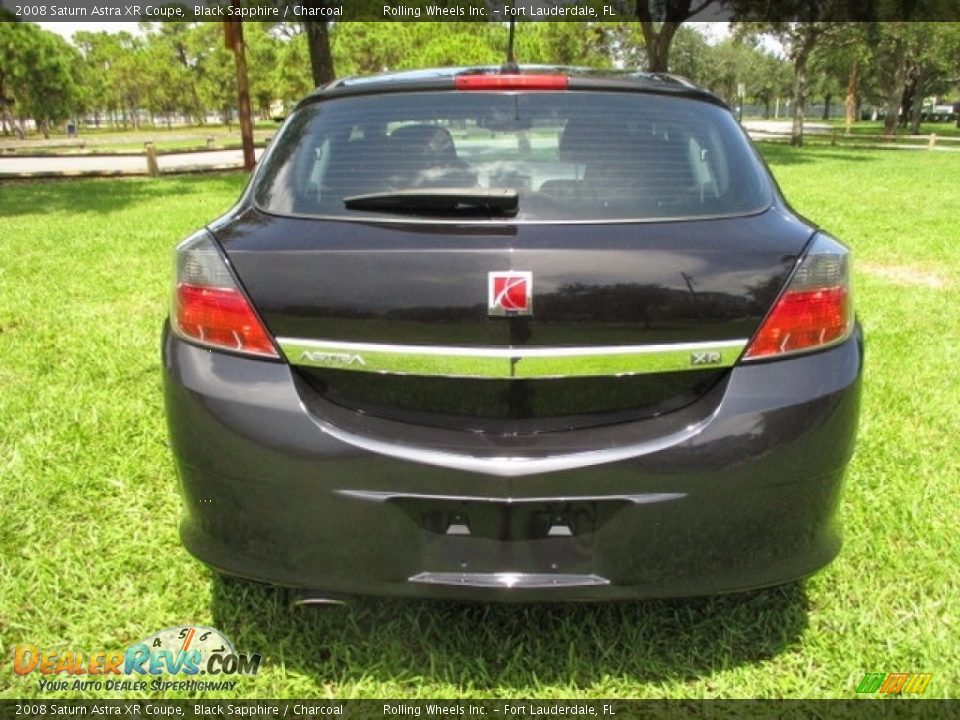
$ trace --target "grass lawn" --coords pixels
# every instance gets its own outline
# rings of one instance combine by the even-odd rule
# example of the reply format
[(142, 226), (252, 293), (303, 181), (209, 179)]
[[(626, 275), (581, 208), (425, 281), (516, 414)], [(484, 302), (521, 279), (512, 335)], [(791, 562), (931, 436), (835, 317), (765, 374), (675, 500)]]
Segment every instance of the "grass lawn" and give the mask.
[(240, 175), (0, 184), (0, 578), (0, 697), (38, 696), (37, 675), (15, 678), (10, 662), (15, 643), (79, 650), (120, 649), (162, 628), (187, 622), (218, 627), (232, 638), (239, 651), (264, 653), (260, 675), (239, 680), (237, 696), (516, 697), (851, 697), (864, 672), (933, 672), (926, 696), (957, 697), (960, 684), (960, 544), (956, 538), (960, 497), (960, 381), (960, 254), (957, 249), (960, 159), (949, 153), (911, 153), (763, 145), (763, 151), (793, 204), (852, 245), (856, 253), (857, 303), (869, 341), (861, 434), (841, 510), (847, 542), (837, 562), (805, 583), (742, 595), (697, 600), (589, 606), (513, 607), (360, 600), (345, 608), (292, 610), (285, 591), (241, 581), (218, 579), (183, 551), (177, 539), (178, 493), (166, 442), (160, 387), (159, 333), (167, 298), (173, 243), (233, 203), (245, 181)]

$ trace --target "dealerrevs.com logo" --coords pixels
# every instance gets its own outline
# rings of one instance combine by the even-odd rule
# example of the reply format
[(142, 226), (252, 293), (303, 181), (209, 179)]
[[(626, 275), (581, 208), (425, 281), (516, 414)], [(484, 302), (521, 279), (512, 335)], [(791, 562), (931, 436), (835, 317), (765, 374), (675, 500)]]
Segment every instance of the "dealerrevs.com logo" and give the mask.
[(231, 641), (221, 632), (213, 628), (198, 626), (181, 626), (162, 630), (122, 650), (77, 650), (43, 649), (33, 644), (20, 644), (15, 647), (13, 670), (19, 676), (39, 675), (38, 688), (45, 691), (70, 690), (137, 691), (192, 690), (233, 690), (239, 681), (226, 678), (257, 674), (262, 658), (260, 654), (237, 653)]
[(856, 688), (856, 693), (863, 694), (881, 693), (886, 694), (922, 694), (927, 688), (932, 678), (932, 673), (891, 673), (877, 672), (866, 674)]

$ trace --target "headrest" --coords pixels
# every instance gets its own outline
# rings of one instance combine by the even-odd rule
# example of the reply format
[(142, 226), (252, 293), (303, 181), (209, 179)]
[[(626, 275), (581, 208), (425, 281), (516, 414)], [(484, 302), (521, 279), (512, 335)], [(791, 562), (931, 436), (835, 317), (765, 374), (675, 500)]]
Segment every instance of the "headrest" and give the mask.
[(394, 130), (390, 136), (392, 142), (401, 144), (405, 152), (421, 154), (433, 161), (457, 161), (456, 149), (452, 137), (446, 129), (435, 125), (419, 124), (402, 126)]
[(599, 146), (599, 136), (596, 124), (591, 118), (576, 117), (568, 120), (564, 127), (559, 140), (558, 154), (561, 161), (582, 164), (588, 163)]

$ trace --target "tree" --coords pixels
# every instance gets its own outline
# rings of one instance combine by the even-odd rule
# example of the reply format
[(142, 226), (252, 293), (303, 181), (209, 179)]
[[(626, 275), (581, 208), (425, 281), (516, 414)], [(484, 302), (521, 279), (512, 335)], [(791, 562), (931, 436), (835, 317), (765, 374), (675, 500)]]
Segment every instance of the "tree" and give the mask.
[(771, 106), (781, 98), (789, 96), (792, 86), (792, 70), (789, 64), (785, 61), (768, 53), (761, 53), (759, 59), (756, 78), (747, 87), (748, 94), (764, 106), (763, 116), (768, 119), (771, 114)]
[(909, 70), (907, 86), (904, 93), (904, 122), (909, 121), (911, 134), (918, 134), (921, 120), (924, 100), (927, 96), (935, 95), (948, 89), (951, 81), (955, 82), (957, 70), (960, 69), (960, 25), (953, 23), (935, 23), (910, 23), (908, 30), (911, 40), (908, 45), (909, 59)]
[[(311, 65), (312, 76), (315, 85), (320, 86), (333, 80), (336, 76), (333, 55), (331, 50), (330, 33), (330, 23), (326, 21), (308, 21), (303, 23)], [(323, 5), (322, 0), (313, 0), (312, 5)]]
[[(377, 22), (337, 23), (332, 32), (332, 49), (335, 63), (343, 75), (362, 74), (448, 65), (499, 64), (505, 60), (507, 34), (501, 23), (444, 22), (391, 23)], [(537, 62), (527, 51), (531, 44), (522, 42), (540, 34), (532, 22), (530, 27), (518, 32), (517, 55), (524, 62)]]
[(818, 46), (814, 52), (811, 63), (816, 79), (816, 88), (824, 97), (824, 119), (828, 117), (830, 100), (834, 94), (844, 94), (844, 111), (846, 131), (849, 133), (851, 127), (856, 118), (860, 102), (861, 91), (862, 69), (869, 61), (869, 23), (847, 23), (844, 32), (829, 38)]
[(84, 110), (93, 114), (96, 127), (100, 126), (101, 115), (109, 113), (117, 109), (118, 104), (110, 73), (110, 69), (117, 55), (117, 44), (113, 35), (106, 32), (77, 31), (73, 35), (73, 41), (83, 57), (83, 61), (79, 67), (79, 74), (82, 91)]
[(13, 111), (17, 103), (16, 91), (22, 82), (22, 75), (23, 69), (21, 57), (23, 52), (22, 45), (23, 34), (15, 31), (16, 26), (12, 23), (0, 22), (0, 122), (2, 122), (4, 134), (8, 134), (12, 131), (22, 138), (24, 134), (23, 128), (16, 122)]
[(704, 70), (704, 84), (721, 97), (730, 105), (735, 105), (738, 101), (738, 86), (742, 84), (752, 89), (759, 84), (760, 71), (763, 54), (759, 49), (731, 40), (727, 39), (707, 50), (708, 66)]
[(161, 23), (140, 23), (145, 33), (141, 59), (145, 63), (144, 74), (147, 82), (143, 95), (143, 103), (153, 116), (158, 115), (164, 118), (169, 128), (175, 115), (179, 113), (185, 117), (202, 116), (202, 103), (198, 95), (196, 59), (192, 52), (192, 38), (197, 32), (197, 24), (185, 22), (165, 22)]
[(700, 32), (688, 27), (681, 27), (674, 36), (670, 53), (670, 66), (671, 72), (681, 75), (699, 84), (705, 84), (710, 64), (710, 53), (711, 47)]
[(224, 124), (229, 127), (231, 120), (231, 114), (237, 103), (235, 62), (231, 51), (225, 48), (223, 40), (223, 31), (220, 23), (199, 23), (191, 32), (189, 38), (189, 47), (192, 55), (197, 78), (197, 92), (205, 109), (218, 109)]
[[(287, 35), (281, 42), (277, 52), (277, 62), (271, 75), (277, 97), (286, 107), (297, 101), (315, 87), (310, 73), (305, 69), (309, 67), (309, 55), (305, 35), (299, 23), (291, 23), (287, 29)], [(256, 75), (260, 68), (253, 68)]]
[(652, 72), (667, 72), (669, 68), (669, 57), (671, 44), (682, 23), (700, 13), (712, 4), (716, 0), (636, 0), (636, 16), (640, 22), (647, 56), (647, 69)]
[[(740, 24), (737, 30), (737, 37), (742, 40), (764, 34), (771, 36), (779, 42), (793, 68), (791, 145), (802, 146), (804, 133), (804, 123), (808, 94), (809, 62), (812, 54), (818, 43), (825, 39), (843, 33), (846, 23), (819, 20), (791, 22), (747, 22)], [(829, 17), (829, 1), (820, 4), (812, 3), (807, 6), (807, 17)]]
[[(535, 22), (522, 24), (518, 29), (517, 40), (517, 56), (521, 62), (572, 65), (600, 68), (612, 68), (614, 48), (621, 45), (621, 28), (619, 24), (594, 22), (585, 23), (573, 22)], [(506, 36), (496, 44), (501, 56), (505, 57), (504, 51)], [(624, 65), (629, 66), (634, 63), (625, 60)]]
[(14, 106), (21, 117), (32, 117), (45, 137), (49, 137), (50, 127), (68, 118), (79, 105), (80, 97), (74, 70), (80, 59), (77, 51), (58, 35), (41, 29), (30, 23), (0, 23), (4, 27), (0, 39), (0, 101), (6, 124)]
[(254, 23), (244, 24), (244, 33), (245, 51), (249, 76), (251, 102), (256, 107), (260, 117), (269, 117), (273, 101), (278, 99), (277, 85), (272, 70), (277, 66), (281, 48), (281, 41), (266, 23)]
[(145, 90), (149, 81), (148, 70), (145, 60), (144, 40), (126, 32), (116, 33), (117, 41), (117, 55), (111, 69), (111, 73), (118, 97), (124, 126), (129, 122), (135, 130), (140, 127), (140, 109), (142, 105)]

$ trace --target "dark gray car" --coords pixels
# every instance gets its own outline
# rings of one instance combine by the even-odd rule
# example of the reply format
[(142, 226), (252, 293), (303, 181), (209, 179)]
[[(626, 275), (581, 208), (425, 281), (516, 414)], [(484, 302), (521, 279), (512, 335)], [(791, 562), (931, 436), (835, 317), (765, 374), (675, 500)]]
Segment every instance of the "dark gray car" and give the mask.
[(858, 423), (863, 343), (852, 305), (849, 252), (843, 245), (791, 210), (727, 107), (703, 90), (671, 76), (537, 68), (507, 74), (492, 68), (463, 68), (340, 80), (307, 97), (289, 117), (236, 207), (177, 247), (173, 305), (163, 341), (167, 415), (184, 499), (183, 540), (190, 552), (220, 571), (291, 586), (318, 598), (352, 593), (487, 600), (596, 600), (705, 594), (756, 588), (806, 576), (832, 560), (841, 545), (835, 514)]

